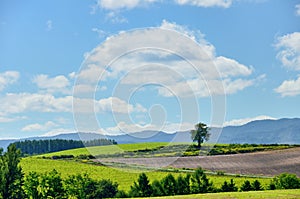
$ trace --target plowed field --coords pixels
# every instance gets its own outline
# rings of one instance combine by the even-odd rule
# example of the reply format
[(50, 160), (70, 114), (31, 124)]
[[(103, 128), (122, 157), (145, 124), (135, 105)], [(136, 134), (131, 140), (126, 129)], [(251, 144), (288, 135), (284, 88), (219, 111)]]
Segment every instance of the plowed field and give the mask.
[(257, 175), (272, 176), (285, 172), (293, 173), (300, 177), (300, 147), (296, 148), (270, 151), (253, 153), (228, 155), (208, 156), (173, 157), (164, 157), (142, 158), (119, 158), (103, 159), (99, 161), (104, 162), (115, 162), (128, 164), (141, 165), (151, 167), (163, 168), (163, 167), (186, 168), (196, 168), (200, 166), (205, 169), (213, 171), (225, 171), (226, 173), (243, 174)]

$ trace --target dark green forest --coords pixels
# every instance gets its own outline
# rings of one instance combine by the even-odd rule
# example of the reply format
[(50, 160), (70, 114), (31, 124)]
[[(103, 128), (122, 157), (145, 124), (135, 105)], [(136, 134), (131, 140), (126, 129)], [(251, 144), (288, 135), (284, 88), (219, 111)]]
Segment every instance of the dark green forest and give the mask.
[(106, 139), (98, 139), (86, 141), (66, 140), (60, 139), (56, 139), (50, 140), (52, 139), (48, 140), (28, 140), (15, 142), (12, 144), (16, 146), (16, 148), (21, 150), (23, 155), (30, 155), (47, 153), (54, 152), (71, 149), (86, 147), (95, 146), (100, 146), (116, 144), (118, 143), (114, 140)]

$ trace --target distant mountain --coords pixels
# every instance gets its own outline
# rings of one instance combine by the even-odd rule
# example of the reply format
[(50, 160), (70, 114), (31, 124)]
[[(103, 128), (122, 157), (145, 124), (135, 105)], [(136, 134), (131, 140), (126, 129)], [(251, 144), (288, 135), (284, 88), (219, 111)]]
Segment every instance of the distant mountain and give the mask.
[[(296, 118), (292, 119), (266, 120), (253, 121), (241, 126), (227, 126), (222, 129), (218, 128), (211, 128), (211, 140), (217, 141), (219, 143), (241, 143), (272, 144), (276, 143), (281, 144), (300, 144), (300, 118)], [(142, 132), (113, 136), (107, 136), (94, 133), (77, 133), (63, 134), (47, 137), (35, 137), (20, 139), (21, 140), (57, 139), (78, 140), (89, 140), (105, 138), (115, 140), (119, 143), (129, 143), (152, 142), (191, 142), (190, 134), (188, 131), (184, 132), (178, 132), (170, 134), (164, 132), (150, 131), (142, 131)], [(19, 140), (8, 139), (10, 140), (0, 140), (0, 147), (5, 148), (11, 143)]]

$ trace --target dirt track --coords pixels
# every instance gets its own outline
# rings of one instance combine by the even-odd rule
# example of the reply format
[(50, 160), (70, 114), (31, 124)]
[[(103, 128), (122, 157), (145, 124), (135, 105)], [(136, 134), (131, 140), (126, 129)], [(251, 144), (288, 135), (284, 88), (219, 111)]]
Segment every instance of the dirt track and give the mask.
[(122, 158), (104, 159), (100, 162), (116, 162), (121, 163), (141, 165), (145, 166), (162, 168), (163, 167), (188, 168), (196, 168), (200, 166), (205, 169), (213, 171), (224, 171), (228, 173), (242, 174), (246, 174), (263, 175), (272, 176), (277, 175), (284, 172), (294, 173), (300, 177), (300, 147), (296, 148), (263, 152), (230, 155), (210, 156), (175, 157), (166, 157), (144, 158)]

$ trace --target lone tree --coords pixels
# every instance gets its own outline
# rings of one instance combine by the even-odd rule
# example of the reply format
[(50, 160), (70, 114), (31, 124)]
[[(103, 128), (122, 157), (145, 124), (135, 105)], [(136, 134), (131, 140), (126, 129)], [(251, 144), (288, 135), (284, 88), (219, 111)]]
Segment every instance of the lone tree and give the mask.
[(210, 130), (207, 126), (206, 124), (199, 122), (201, 123), (196, 124), (195, 126), (195, 130), (191, 130), (192, 141), (197, 142), (198, 149), (199, 147), (200, 149), (202, 142), (203, 144), (203, 142), (208, 140), (210, 135), (209, 130)]

